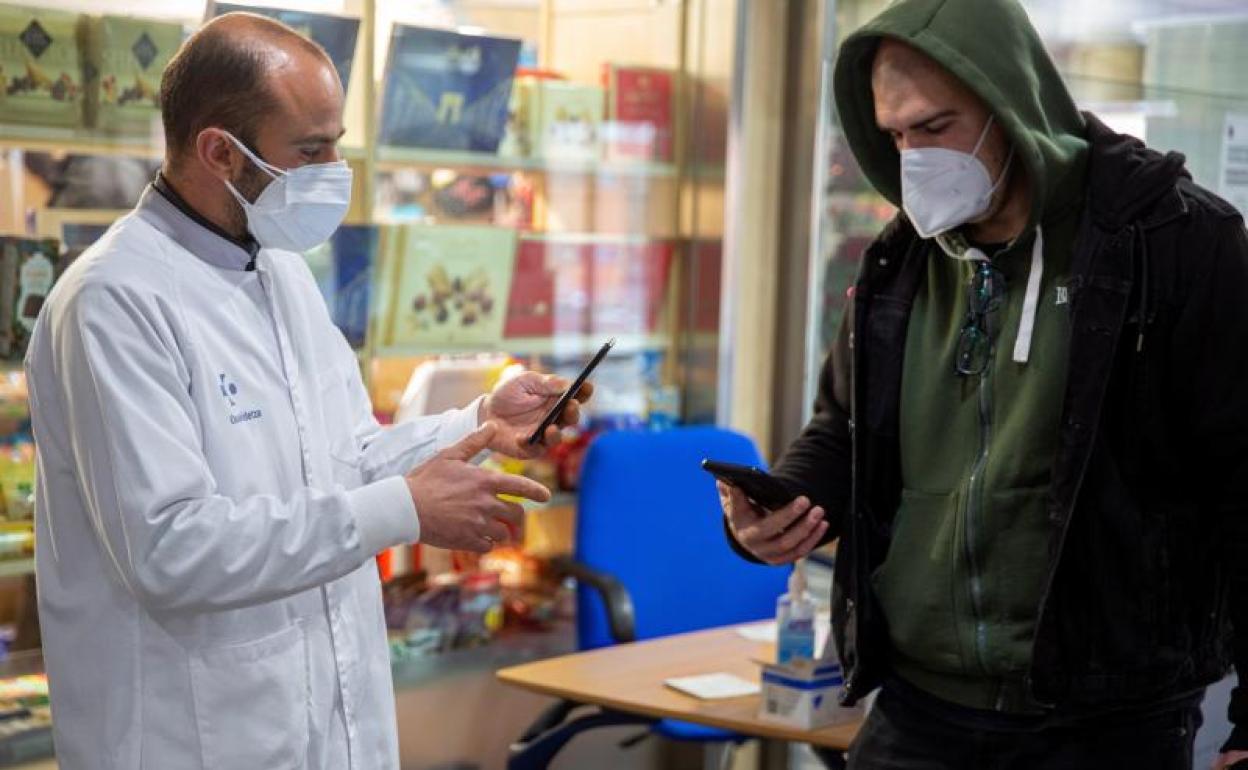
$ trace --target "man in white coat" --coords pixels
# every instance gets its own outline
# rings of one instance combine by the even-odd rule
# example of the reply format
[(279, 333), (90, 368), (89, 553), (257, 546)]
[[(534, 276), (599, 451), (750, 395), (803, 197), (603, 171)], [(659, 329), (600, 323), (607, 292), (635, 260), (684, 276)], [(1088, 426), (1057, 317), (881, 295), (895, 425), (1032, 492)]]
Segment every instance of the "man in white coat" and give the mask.
[(471, 462), (485, 449), (514, 455), (567, 383), (532, 373), (523, 374), (461, 411), (384, 429), (375, 420), (352, 352), (337, 330), (299, 251), (324, 241), (341, 222), (350, 196), (351, 172), (337, 157), (343, 110), (343, 89), (325, 52), (278, 23), (238, 13), (215, 20), (186, 42), (165, 73), (161, 91), (167, 150), (163, 170), (139, 204), (69, 269), (48, 299), (26, 360), (38, 453), (37, 574), (45, 656), (55, 713), (55, 738), (61, 770), (369, 770), (399, 767), (394, 703), (375, 553), (411, 541), (483, 552), (517, 533), (524, 512), (499, 494), (544, 501), (549, 492), (532, 481), (486, 471)]

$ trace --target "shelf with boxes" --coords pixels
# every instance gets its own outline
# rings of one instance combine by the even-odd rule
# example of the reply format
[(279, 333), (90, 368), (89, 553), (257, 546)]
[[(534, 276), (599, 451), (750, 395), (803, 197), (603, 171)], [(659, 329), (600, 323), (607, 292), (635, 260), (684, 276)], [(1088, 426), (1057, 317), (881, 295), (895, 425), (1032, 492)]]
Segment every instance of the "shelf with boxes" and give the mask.
[(3, 117), (0, 140), (6, 146), (126, 154), (153, 155), (159, 151), (159, 85), (162, 72), (185, 36), (182, 24), (106, 14), (90, 14), (0, 5), (0, 113)]
[(679, 167), (669, 162), (653, 162), (638, 160), (611, 160), (594, 158), (506, 156), (492, 153), (440, 150), (415, 147), (382, 146), (377, 149), (377, 167), (379, 171), (391, 171), (409, 168), (426, 168), (430, 169), (449, 168), (480, 171), (520, 171), (555, 174), (616, 176), (675, 177)]

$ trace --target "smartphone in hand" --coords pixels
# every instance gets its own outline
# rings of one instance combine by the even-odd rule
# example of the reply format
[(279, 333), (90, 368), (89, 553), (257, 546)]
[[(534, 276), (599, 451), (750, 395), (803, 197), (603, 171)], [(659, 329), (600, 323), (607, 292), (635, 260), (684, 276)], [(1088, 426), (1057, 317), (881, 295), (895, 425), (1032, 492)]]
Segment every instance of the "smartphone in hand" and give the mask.
[(604, 344), (545, 416), (538, 427), (526, 442), (532, 447), (542, 441), (548, 428), (557, 423), (570, 402), (579, 392), (592, 373), (617, 343), (614, 337)]
[(719, 480), (739, 489), (754, 503), (765, 510), (772, 511), (783, 508), (799, 496), (785, 482), (756, 467), (705, 459), (702, 463), (702, 468)]

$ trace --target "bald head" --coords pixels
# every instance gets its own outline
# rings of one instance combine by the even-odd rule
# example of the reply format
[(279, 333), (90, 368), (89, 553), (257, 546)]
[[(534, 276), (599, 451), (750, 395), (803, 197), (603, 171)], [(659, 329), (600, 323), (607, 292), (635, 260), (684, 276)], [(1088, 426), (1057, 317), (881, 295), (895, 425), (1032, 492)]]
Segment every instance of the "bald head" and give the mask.
[(194, 153), (199, 132), (211, 127), (227, 130), (254, 149), (260, 124), (281, 117), (280, 113), (302, 108), (301, 96), (309, 90), (319, 91), (316, 96), (336, 95), (341, 102), (341, 87), (331, 61), (322, 48), (280, 22), (253, 14), (231, 13), (211, 20), (185, 42), (166, 69), (161, 82), (161, 104), (169, 164), (175, 166)]

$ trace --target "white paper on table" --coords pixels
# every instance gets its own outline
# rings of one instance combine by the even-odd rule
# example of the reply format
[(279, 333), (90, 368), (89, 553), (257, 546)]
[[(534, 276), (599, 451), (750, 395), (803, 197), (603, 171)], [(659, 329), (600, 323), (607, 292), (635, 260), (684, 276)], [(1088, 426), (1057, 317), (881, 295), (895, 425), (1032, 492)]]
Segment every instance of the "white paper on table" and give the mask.
[(759, 684), (731, 674), (723, 673), (714, 673), (705, 675), (671, 678), (664, 681), (665, 685), (683, 693), (705, 700), (727, 699), (757, 694), (761, 691)]
[(778, 627), (776, 621), (766, 621), (760, 623), (739, 627), (736, 632), (742, 637), (750, 641), (762, 643), (775, 643), (778, 639)]

